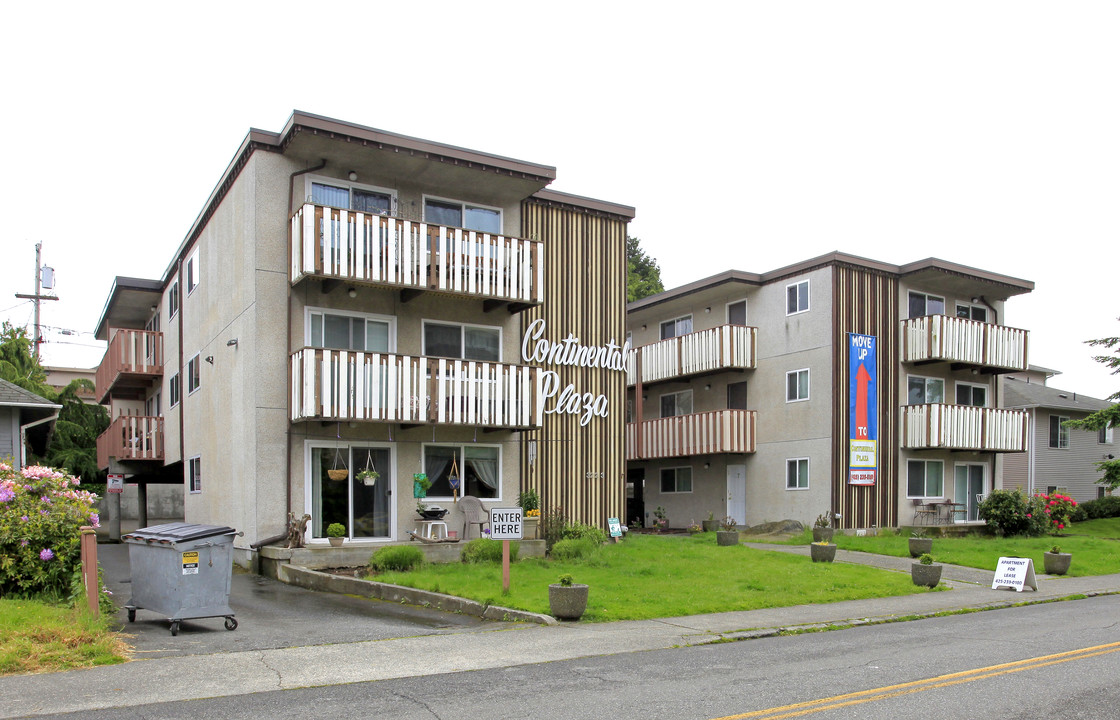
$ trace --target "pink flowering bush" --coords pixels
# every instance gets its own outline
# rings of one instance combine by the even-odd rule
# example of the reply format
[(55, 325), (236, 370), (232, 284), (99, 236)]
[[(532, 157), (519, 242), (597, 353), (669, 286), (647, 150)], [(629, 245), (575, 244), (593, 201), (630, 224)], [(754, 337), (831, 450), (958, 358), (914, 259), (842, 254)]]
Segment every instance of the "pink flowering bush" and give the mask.
[(1071, 517), (1078, 503), (1070, 497), (1057, 493), (1041, 494), (1035, 496), (1043, 505), (1043, 512), (1048, 521), (1047, 530), (1052, 534), (1058, 534), (1066, 529), (1071, 524)]
[(17, 471), (8, 463), (0, 462), (0, 597), (42, 595), (65, 598), (70, 595), (75, 576), (80, 570), (80, 526), (98, 526), (99, 519), (95, 510), (96, 495), (77, 488), (79, 479), (49, 467), (29, 466)]

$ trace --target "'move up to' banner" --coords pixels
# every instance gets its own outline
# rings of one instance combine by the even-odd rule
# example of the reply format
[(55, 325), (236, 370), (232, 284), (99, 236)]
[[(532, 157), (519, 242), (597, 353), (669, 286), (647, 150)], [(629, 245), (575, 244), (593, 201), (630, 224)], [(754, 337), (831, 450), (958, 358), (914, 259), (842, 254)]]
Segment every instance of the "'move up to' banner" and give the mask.
[(849, 472), (849, 483), (855, 485), (875, 485), (877, 468), (878, 415), (877, 406), (877, 357), (875, 336), (849, 333), (849, 443), (850, 449)]

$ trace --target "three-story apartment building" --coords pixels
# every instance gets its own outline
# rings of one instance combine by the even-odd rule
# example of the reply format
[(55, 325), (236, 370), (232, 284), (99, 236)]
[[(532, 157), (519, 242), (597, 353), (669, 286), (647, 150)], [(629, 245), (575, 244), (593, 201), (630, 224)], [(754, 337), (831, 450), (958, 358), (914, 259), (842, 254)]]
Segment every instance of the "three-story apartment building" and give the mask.
[(1026, 413), (1000, 408), (995, 376), (1027, 367), (1027, 332), (1004, 325), (1004, 301), (1033, 289), (1033, 283), (934, 259), (896, 266), (837, 252), (766, 273), (726, 272), (628, 304), (627, 325), (634, 346), (629, 373), (627, 443), (629, 518), (648, 523), (655, 508), (664, 507), (674, 527), (726, 515), (747, 526), (790, 518), (808, 523), (827, 511), (840, 528), (867, 528), (926, 522), (975, 521), (978, 498), (1000, 483), (1001, 454), (1026, 450)]
[[(454, 510), (457, 497), (472, 495), (492, 504), (515, 505), (520, 491), (531, 488), (575, 518), (599, 524), (622, 512), (624, 461), (622, 453), (624, 372), (604, 368), (525, 353), (528, 340), (559, 343), (569, 336), (581, 347), (621, 345), (624, 316), (626, 226), (633, 208), (548, 190), (556, 169), (296, 112), (280, 133), (251, 130), (160, 280), (117, 279), (97, 331), (110, 345), (98, 374), (98, 389), (112, 408), (113, 424), (99, 442), (101, 464), (143, 479), (171, 475), (184, 485), (186, 521), (227, 524), (245, 532), (239, 550), (284, 532), (289, 513), (310, 515), (309, 542), (323, 543), (329, 523), (343, 523), (352, 541), (373, 543), (406, 540), (415, 523), (414, 475), (424, 474), (431, 483), (426, 501)], [(605, 411), (581, 423), (581, 408), (554, 407), (568, 388)]]

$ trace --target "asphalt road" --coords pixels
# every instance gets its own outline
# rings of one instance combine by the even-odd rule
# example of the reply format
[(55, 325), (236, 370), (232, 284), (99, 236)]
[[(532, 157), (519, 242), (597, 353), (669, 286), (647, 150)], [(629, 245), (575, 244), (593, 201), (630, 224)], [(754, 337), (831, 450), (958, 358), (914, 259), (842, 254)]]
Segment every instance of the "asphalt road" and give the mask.
[(486, 670), (270, 692), (50, 716), (123, 719), (268, 717), (272, 719), (363, 715), (404, 720), (465, 717), (549, 719), (631, 717), (696, 719), (817, 717), (895, 720), (902, 718), (1115, 718), (1120, 702), (1120, 596), (1100, 597), (835, 631), (663, 650), (607, 655)]

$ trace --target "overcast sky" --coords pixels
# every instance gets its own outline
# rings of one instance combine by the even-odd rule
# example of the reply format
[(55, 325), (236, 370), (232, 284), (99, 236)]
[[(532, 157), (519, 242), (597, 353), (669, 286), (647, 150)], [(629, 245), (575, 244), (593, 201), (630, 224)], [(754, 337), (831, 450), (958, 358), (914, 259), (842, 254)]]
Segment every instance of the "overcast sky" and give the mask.
[(899, 265), (932, 256), (1035, 282), (1035, 292), (1010, 300), (1002, 322), (1030, 330), (1030, 362), (1064, 372), (1050, 385), (1102, 398), (1120, 389), (1083, 340), (1120, 333), (1117, 268), (1120, 257), (1120, 2), (766, 2), (662, 4), (598, 2), (66, 3), (22, 3), (4, 10), (4, 162), (0, 250), (0, 317), (21, 325), (31, 321), (31, 305), (12, 296), (33, 291), (35, 242), (43, 242), (43, 263), (56, 268), (58, 302), (43, 303), (46, 364), (94, 366), (104, 353), (91, 336), (115, 275), (159, 278), (250, 126), (277, 132), (295, 109), (422, 138), (558, 167), (553, 189), (630, 205), (638, 212), (630, 231), (659, 263), (668, 288), (731, 268), (760, 273), (836, 250)]

